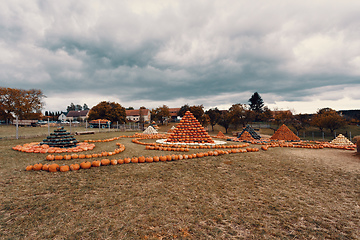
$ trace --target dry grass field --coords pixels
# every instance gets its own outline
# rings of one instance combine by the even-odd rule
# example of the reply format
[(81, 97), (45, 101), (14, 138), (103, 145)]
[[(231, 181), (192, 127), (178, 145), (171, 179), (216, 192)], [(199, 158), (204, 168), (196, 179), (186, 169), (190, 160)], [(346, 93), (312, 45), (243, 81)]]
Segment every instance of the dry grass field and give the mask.
[[(27, 164), (45, 163), (45, 156), (41, 154), (16, 152), (10, 148), (16, 145), (42, 140), (41, 139), (0, 140), (0, 239), (360, 239), (360, 157), (352, 151), (324, 149), (272, 148), (266, 151), (233, 154), (166, 162), (129, 164), (106, 166), (73, 172), (57, 173), (25, 171)], [(91, 152), (111, 151), (115, 148), (115, 142), (126, 145), (126, 150), (114, 157), (116, 159), (135, 156), (150, 156), (167, 154), (167, 152), (145, 150), (144, 146), (134, 144), (128, 137), (114, 142), (96, 143), (96, 147)], [(104, 139), (124, 134), (117, 132), (77, 136), (77, 140), (94, 139)], [(58, 162), (68, 164), (81, 161), (71, 160)], [(200, 150), (190, 150), (191, 154)]]

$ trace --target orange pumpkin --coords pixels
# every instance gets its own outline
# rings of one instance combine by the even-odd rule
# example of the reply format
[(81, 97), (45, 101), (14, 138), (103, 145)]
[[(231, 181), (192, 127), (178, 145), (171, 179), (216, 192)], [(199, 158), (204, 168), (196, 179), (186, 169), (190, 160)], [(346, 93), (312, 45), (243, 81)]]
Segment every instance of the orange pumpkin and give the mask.
[(55, 160), (62, 160), (63, 158), (63, 156), (61, 155), (56, 155), (55, 158)]
[(201, 158), (204, 157), (204, 153), (200, 152), (201, 153), (197, 153), (196, 156), (197, 158)]
[(91, 168), (92, 165), (91, 164), (89, 161), (84, 162), (80, 163), (80, 167), (83, 169), (87, 169)]
[(139, 161), (137, 157), (132, 157), (131, 160), (132, 163), (138, 163)]
[(80, 169), (80, 165), (78, 164), (71, 164), (70, 166), (70, 170), (75, 171)]
[(72, 156), (71, 158), (71, 155), (64, 155), (63, 158), (65, 160), (71, 160)]
[(118, 163), (119, 162), (115, 159), (111, 159), (113, 160), (110, 160), (110, 164), (113, 165), (117, 165)]
[(122, 159), (118, 159), (117, 162), (117, 164), (123, 164), (124, 162), (124, 160)]
[(69, 166), (67, 165), (62, 165), (64, 166), (60, 166), (60, 172), (66, 172), (70, 170)]
[(48, 164), (44, 164), (42, 167), (43, 172), (44, 171), (48, 171), (49, 167), (49, 165)]
[(167, 161), (167, 157), (165, 156), (160, 156), (159, 159), (161, 161)]
[(58, 164), (51, 164), (49, 167), (48, 171), (51, 172), (57, 172), (60, 168)]
[(42, 166), (44, 166), (40, 163), (37, 163), (39, 164), (35, 164), (33, 167), (33, 170), (37, 171), (42, 170)]
[(100, 167), (101, 165), (101, 161), (99, 160), (94, 161), (92, 163), (92, 167)]
[(140, 156), (138, 159), (139, 164), (140, 163), (144, 163), (146, 159), (145, 158), (144, 156)]
[(131, 162), (131, 158), (127, 157), (128, 158), (124, 158), (124, 163), (126, 163), (126, 164)]
[(50, 154), (51, 155), (47, 155), (46, 160), (51, 161), (55, 160), (55, 156)]
[(161, 159), (157, 156), (154, 156), (153, 158), (153, 162), (157, 162)]
[(171, 161), (172, 159), (171, 155), (166, 155), (166, 159), (167, 161)]
[(78, 154), (74, 153), (72, 154), (71, 155), (72, 160), (73, 159), (77, 159), (79, 157)]
[(26, 171), (30, 171), (33, 170), (33, 166), (32, 165), (28, 165), (26, 168)]
[(153, 161), (153, 157), (146, 157), (145, 161), (148, 163), (152, 163)]
[(101, 165), (106, 166), (111, 164), (109, 163), (111, 163), (109, 159), (102, 159), (101, 161)]
[(85, 154), (79, 154), (78, 158), (80, 159), (84, 159), (85, 158)]

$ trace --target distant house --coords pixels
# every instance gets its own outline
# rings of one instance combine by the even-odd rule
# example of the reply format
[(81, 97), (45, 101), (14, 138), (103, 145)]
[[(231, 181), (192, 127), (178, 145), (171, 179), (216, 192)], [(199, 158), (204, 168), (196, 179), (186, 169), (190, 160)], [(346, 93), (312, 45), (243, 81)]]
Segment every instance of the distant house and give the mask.
[(61, 113), (58, 118), (59, 121), (65, 121), (66, 120), (66, 116), (65, 113)]
[(178, 116), (178, 112), (180, 111), (180, 108), (169, 108), (169, 111), (171, 118), (172, 121), (176, 121), (180, 120), (180, 116)]
[(84, 122), (88, 117), (89, 111), (90, 110), (81, 110), (77, 111), (69, 111), (66, 116), (66, 120), (71, 121), (69, 120), (73, 121), (75, 120)]
[(139, 122), (141, 117), (142, 116), (145, 123), (147, 123), (151, 121), (151, 113), (149, 109), (137, 109), (135, 110), (126, 110), (126, 117), (127, 121), (135, 122)]

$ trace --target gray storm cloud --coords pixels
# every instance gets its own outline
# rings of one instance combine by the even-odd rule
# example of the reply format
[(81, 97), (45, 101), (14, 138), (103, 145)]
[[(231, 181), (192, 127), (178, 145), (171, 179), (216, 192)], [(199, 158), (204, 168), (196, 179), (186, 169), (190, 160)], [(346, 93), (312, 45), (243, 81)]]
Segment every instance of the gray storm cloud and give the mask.
[[(239, 102), (249, 100), (248, 93), (257, 91), (263, 94), (269, 94), (273, 100), (300, 101), (318, 93), (315, 89), (338, 86), (350, 87), (359, 89), (360, 61), (360, 15), (357, 10), (360, 6), (359, 1), (277, 1), (217, 1), (192, 3), (185, 1), (73, 1), (50, 2), (46, 1), (6, 1), (0, 11), (0, 86), (30, 88), (39, 88), (49, 97), (63, 93), (76, 96), (95, 95), (101, 97), (111, 96), (127, 102), (144, 100), (148, 102), (173, 101), (180, 99), (197, 99), (208, 102), (207, 98), (213, 98), (212, 106), (217, 104), (215, 96), (236, 95)], [(337, 94), (331, 98), (341, 98), (343, 94)]]

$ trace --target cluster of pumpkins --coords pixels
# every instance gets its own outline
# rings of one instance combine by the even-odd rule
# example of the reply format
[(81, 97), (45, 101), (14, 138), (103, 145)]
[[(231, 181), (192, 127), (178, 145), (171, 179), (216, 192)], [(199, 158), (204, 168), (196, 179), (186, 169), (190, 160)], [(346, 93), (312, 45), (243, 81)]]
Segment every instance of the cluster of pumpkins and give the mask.
[(178, 125), (173, 131), (167, 139), (166, 142), (174, 143), (178, 142), (185, 143), (214, 143), (214, 142), (208, 134), (204, 128), (193, 115), (190, 111), (187, 111), (184, 116), (181, 120)]
[(86, 142), (82, 142), (77, 145), (76, 147), (68, 148), (50, 147), (49, 145), (45, 144), (40, 145), (40, 143), (38, 142), (31, 142), (33, 143), (29, 143), (22, 145), (18, 145), (12, 148), (13, 150), (18, 151), (29, 153), (76, 153), (84, 151), (92, 150), (95, 146), (95, 144), (90, 144)]

